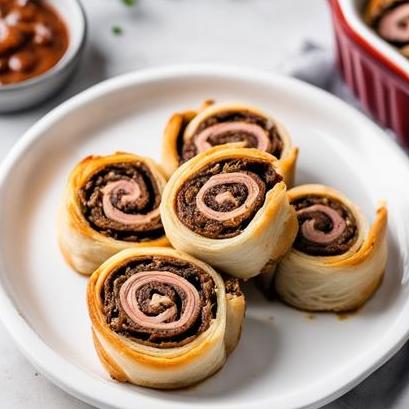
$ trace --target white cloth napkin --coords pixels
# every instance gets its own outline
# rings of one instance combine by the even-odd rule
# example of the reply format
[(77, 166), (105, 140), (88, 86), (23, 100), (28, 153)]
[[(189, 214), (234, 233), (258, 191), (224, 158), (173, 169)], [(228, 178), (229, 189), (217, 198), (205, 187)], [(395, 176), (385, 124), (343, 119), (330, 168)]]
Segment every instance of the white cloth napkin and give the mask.
[[(409, 409), (409, 342), (391, 360), (351, 391), (331, 404), (326, 405), (323, 409)], [(357, 100), (343, 82), (341, 77), (336, 68), (333, 53), (311, 42), (306, 42), (285, 61), (277, 67), (277, 71), (290, 75), (319, 87), (337, 96), (349, 104), (362, 111)], [(387, 132), (394, 138), (393, 132)]]

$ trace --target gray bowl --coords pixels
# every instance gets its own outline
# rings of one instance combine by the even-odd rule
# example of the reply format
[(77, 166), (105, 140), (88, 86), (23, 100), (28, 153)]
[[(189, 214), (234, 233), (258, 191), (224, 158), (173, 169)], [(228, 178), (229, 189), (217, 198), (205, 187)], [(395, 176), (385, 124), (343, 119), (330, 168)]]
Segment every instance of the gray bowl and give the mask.
[(67, 50), (62, 59), (53, 67), (43, 74), (19, 83), (0, 86), (0, 113), (6, 113), (26, 109), (42, 102), (56, 93), (66, 83), (73, 73), (79, 62), (84, 48), (87, 29), (87, 23), (85, 14), (82, 6), (80, 0), (53, 0), (51, 4), (57, 11), (66, 24), (69, 34), (69, 45)]

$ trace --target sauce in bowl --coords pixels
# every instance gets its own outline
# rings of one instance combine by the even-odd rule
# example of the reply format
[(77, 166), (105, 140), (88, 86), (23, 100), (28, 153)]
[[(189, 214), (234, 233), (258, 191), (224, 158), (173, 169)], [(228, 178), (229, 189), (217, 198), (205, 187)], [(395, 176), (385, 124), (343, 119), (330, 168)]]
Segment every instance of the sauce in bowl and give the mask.
[(14, 84), (37, 76), (47, 71), (58, 63), (65, 53), (68, 47), (68, 31), (65, 24), (53, 8), (41, 0), (0, 0), (0, 85)]

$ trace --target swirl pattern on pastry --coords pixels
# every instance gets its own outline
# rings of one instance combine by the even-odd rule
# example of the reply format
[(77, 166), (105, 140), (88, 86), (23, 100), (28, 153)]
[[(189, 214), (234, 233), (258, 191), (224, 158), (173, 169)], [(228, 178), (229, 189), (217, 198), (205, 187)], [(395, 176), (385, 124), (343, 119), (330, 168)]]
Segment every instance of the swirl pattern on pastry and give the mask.
[(270, 153), (279, 158), (281, 157), (283, 143), (278, 131), (272, 120), (255, 111), (247, 110), (243, 107), (237, 108), (226, 106), (211, 114), (203, 113), (203, 121), (200, 117), (188, 126), (184, 134), (180, 161), (182, 163), (190, 159), (199, 153), (206, 151), (212, 147), (229, 143), (233, 143), (242, 142), (246, 148), (256, 148)]
[[(198, 210), (206, 217), (213, 220), (221, 222), (229, 220), (236, 220), (246, 214), (256, 203), (259, 198), (260, 191), (261, 189), (255, 179), (246, 173), (234, 172), (222, 174), (214, 175), (201, 187), (196, 197), (196, 205)], [(234, 189), (234, 185), (243, 186), (246, 191), (246, 196), (243, 203), (239, 205), (240, 200), (236, 199)], [(208, 197), (212, 194), (212, 190), (215, 190), (214, 200), (217, 210), (211, 207), (212, 199)], [(225, 209), (230, 203), (234, 209), (230, 210)], [(224, 190), (219, 191), (220, 188)]]
[(261, 127), (259, 125), (245, 122), (238, 121), (234, 122), (219, 123), (211, 126), (199, 132), (196, 137), (194, 142), (196, 147), (197, 153), (203, 152), (209, 149), (213, 146), (231, 142), (245, 141), (247, 147), (253, 147), (265, 151), (269, 150), (270, 142), (267, 132)]
[[(200, 300), (198, 292), (194, 286), (185, 279), (166, 271), (146, 271), (129, 278), (122, 286), (120, 292), (120, 302), (121, 306), (130, 319), (137, 325), (153, 330), (169, 330), (176, 333), (191, 325), (198, 316), (200, 309)], [(182, 302), (181, 312), (179, 318), (176, 318), (178, 311), (176, 301), (167, 295), (162, 295), (158, 293), (154, 293), (147, 301), (146, 297), (140, 304), (138, 299), (142, 297), (141, 293), (152, 280), (160, 284), (159, 285), (167, 285), (173, 287), (178, 294)]]
[(168, 122), (164, 132), (162, 147), (162, 166), (169, 177), (179, 166), (198, 155), (218, 146), (225, 147), (234, 146), (244, 148), (254, 148), (273, 155), (281, 161), (282, 175), (287, 184), (291, 185), (293, 181), (298, 149), (292, 146), (291, 140), (287, 131), (279, 122), (256, 107), (245, 104), (216, 104), (212, 101), (205, 101), (197, 111), (187, 111), (173, 114)]
[(294, 246), (296, 249), (311, 255), (325, 256), (329, 256), (341, 254), (345, 252), (353, 245), (357, 238), (357, 228), (355, 219), (350, 210), (344, 205), (338, 201), (332, 198), (310, 195), (298, 199), (291, 204), (296, 208), (300, 228)]
[(275, 271), (264, 275), (259, 282), (268, 296), (277, 295), (288, 304), (300, 309), (310, 311), (332, 311), (339, 312), (353, 310), (363, 305), (377, 289), (383, 277), (387, 259), (386, 231), (387, 227), (387, 211), (384, 205), (379, 208), (372, 226), (368, 228), (366, 219), (357, 206), (341, 193), (327, 186), (310, 184), (299, 186), (288, 191), (289, 200), (296, 210), (300, 227), (292, 249), (277, 263)]
[(94, 229), (105, 235), (119, 240), (134, 241), (141, 241), (161, 236), (163, 232), (159, 211), (161, 196), (158, 186), (148, 166), (141, 162), (133, 163), (117, 163), (105, 167), (92, 176), (80, 191), (79, 196), (84, 216)]
[(208, 377), (222, 367), (227, 357), (238, 344), (245, 310), (245, 301), (237, 279), (219, 274), (209, 265), (184, 253), (169, 248), (141, 247), (121, 251), (104, 262), (92, 275), (88, 283), (87, 299), (97, 353), (109, 373), (117, 380), (155, 388), (168, 389), (179, 388), (196, 383)]
[(217, 239), (233, 237), (239, 234), (252, 219), (254, 215), (264, 203), (266, 192), (275, 186), (274, 185), (282, 180), (281, 176), (271, 167), (255, 160), (242, 159), (244, 160), (226, 160), (211, 164), (200, 171), (182, 185), (177, 195), (177, 212), (181, 221), (192, 230), (205, 237)]
[(380, 36), (386, 40), (395, 44), (400, 45), (409, 44), (409, 2), (404, 2), (395, 5), (395, 7), (388, 9), (381, 15), (377, 24), (377, 30)]
[(160, 205), (162, 193), (166, 183), (166, 179), (155, 162), (148, 158), (127, 153), (120, 152), (106, 156), (88, 156), (75, 166), (70, 175), (59, 214), (58, 225), (58, 239), (61, 251), (68, 264), (81, 274), (90, 274), (105, 260), (121, 250), (132, 247), (161, 246), (168, 246), (169, 243), (165, 236), (160, 216)]
[(161, 206), (161, 215), (166, 235), (173, 247), (193, 255), (207, 262), (219, 270), (236, 277), (245, 279), (258, 275), (263, 270), (273, 265), (275, 261), (286, 253), (294, 241), (298, 227), (296, 212), (289, 202), (287, 195), (287, 188), (282, 176), (281, 161), (266, 152), (257, 149), (217, 146), (199, 154), (178, 168), (168, 182), (164, 190)]
[(217, 307), (215, 295), (215, 285), (211, 277), (207, 273), (196, 266), (173, 258), (156, 256), (143, 258), (123, 266), (117, 271), (113, 271), (110, 276), (106, 278), (104, 289), (104, 303), (107, 316), (107, 322), (115, 332), (133, 339), (140, 343), (161, 348), (166, 348), (183, 345), (207, 329)]

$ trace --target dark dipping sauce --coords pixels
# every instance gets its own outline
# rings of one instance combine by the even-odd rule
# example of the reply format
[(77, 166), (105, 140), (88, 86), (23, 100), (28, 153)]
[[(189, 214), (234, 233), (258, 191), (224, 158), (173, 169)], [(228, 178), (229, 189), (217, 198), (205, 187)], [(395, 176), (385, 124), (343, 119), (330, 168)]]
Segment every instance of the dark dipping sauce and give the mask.
[(40, 75), (52, 68), (64, 55), (68, 47), (68, 32), (64, 23), (52, 7), (42, 1), (30, 0), (0, 0), (0, 85), (14, 84)]

